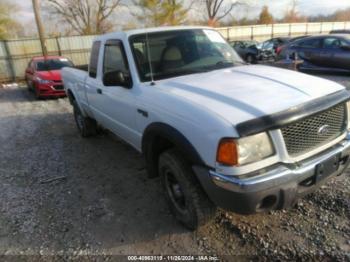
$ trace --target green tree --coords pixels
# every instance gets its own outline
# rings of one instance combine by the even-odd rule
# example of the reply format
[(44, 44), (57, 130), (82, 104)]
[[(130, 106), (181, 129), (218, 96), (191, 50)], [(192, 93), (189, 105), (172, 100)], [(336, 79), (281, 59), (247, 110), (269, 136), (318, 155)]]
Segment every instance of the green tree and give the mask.
[(258, 23), (261, 24), (272, 24), (274, 21), (273, 17), (270, 13), (268, 7), (269, 6), (263, 6), (262, 10), (259, 17)]
[(147, 26), (177, 25), (185, 23), (189, 9), (184, 7), (184, 0), (133, 0), (134, 4), (139, 8), (139, 12), (135, 15), (138, 20), (143, 24)]
[(159, 0), (133, 0), (135, 6), (140, 7), (138, 8), (142, 11), (135, 15), (137, 19), (141, 24), (149, 26), (159, 26), (160, 24), (161, 4)]
[(162, 1), (161, 6), (160, 23), (163, 25), (180, 25), (185, 23), (187, 19), (187, 15), (189, 10), (189, 8), (185, 8), (184, 5), (183, 1), (179, 0), (165, 0), (167, 1)]
[(23, 33), (23, 28), (20, 23), (16, 21), (13, 17), (14, 16), (18, 13), (19, 9), (19, 7), (15, 4), (4, 1), (3, 3), (3, 0), (0, 4), (0, 39), (5, 39), (18, 37), (19, 35)]

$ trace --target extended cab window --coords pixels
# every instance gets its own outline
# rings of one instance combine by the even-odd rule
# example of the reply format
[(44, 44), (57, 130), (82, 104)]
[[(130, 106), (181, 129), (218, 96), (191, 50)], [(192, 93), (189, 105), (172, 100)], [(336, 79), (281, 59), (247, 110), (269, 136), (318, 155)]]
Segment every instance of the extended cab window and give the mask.
[(113, 71), (120, 71), (124, 73), (128, 73), (128, 66), (126, 60), (125, 54), (121, 42), (116, 40), (111, 40), (106, 43), (104, 52), (104, 56), (103, 73), (107, 73)]
[(93, 78), (96, 78), (97, 74), (97, 70), (99, 54), (100, 47), (101, 43), (100, 41), (97, 41), (93, 43), (90, 60), (89, 71), (89, 76)]
[(335, 49), (341, 48), (343, 46), (348, 46), (348, 44), (343, 40), (338, 38), (330, 37), (329, 38), (325, 38), (323, 42), (323, 46), (324, 48)]
[(319, 39), (308, 39), (303, 41), (302, 41), (297, 44), (297, 46), (305, 48), (319, 48), (321, 43), (321, 40)]

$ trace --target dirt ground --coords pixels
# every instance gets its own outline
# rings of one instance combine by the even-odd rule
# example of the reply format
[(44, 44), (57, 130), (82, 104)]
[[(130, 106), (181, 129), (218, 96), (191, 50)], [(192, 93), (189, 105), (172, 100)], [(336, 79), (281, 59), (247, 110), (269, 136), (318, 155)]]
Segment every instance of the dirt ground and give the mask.
[[(24, 87), (0, 87), (0, 254), (5, 258), (17, 258), (20, 254), (27, 260), (37, 261), (39, 255), (49, 255), (51, 259), (64, 259), (85, 258), (97, 260), (117, 260), (119, 255), (216, 255), (221, 259), (226, 261), (255, 259), (270, 260), (301, 260), (350, 261), (350, 179), (348, 175), (332, 180), (315, 193), (300, 201), (297, 208), (249, 216), (242, 216), (220, 210), (213, 223), (194, 232), (189, 232), (176, 222), (170, 213), (164, 199), (158, 179), (147, 179), (143, 158), (129, 146), (108, 134), (103, 134), (91, 139), (84, 139), (79, 136), (73, 120), (72, 111), (67, 99), (48, 100), (36, 101), (31, 93)], [(336, 79), (347, 85), (347, 79)]]

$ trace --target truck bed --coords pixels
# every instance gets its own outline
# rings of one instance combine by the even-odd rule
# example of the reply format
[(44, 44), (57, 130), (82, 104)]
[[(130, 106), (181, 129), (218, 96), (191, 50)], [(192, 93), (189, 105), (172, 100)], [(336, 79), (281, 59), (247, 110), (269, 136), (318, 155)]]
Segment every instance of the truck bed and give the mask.
[(69, 68), (67, 67), (62, 69), (62, 79), (67, 95), (68, 95), (67, 91), (70, 89), (74, 92), (76, 100), (80, 102), (81, 103), (85, 103), (87, 104), (86, 92), (85, 87), (86, 78), (88, 77), (88, 73), (86, 69), (87, 69), (87, 65), (86, 67), (81, 67)]

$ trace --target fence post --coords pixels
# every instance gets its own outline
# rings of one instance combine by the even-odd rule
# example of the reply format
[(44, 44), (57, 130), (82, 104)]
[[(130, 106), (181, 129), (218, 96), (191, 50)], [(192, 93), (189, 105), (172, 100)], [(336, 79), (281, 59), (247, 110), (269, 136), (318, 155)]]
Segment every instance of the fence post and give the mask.
[(227, 30), (227, 41), (230, 41), (230, 29), (228, 26), (226, 30)]
[(252, 25), (251, 28), (251, 40), (254, 40), (254, 31), (253, 33), (254, 30)]
[(10, 74), (10, 78), (14, 83), (16, 79), (16, 76), (13, 61), (8, 44), (8, 40), (4, 40), (3, 43), (4, 43), (4, 47), (6, 55), (6, 59), (8, 63)]
[(271, 38), (275, 37), (274, 36), (274, 25), (272, 22), (271, 27)]
[(291, 36), (291, 30), (292, 26), (290, 22), (289, 24), (289, 33), (288, 34), (290, 38)]
[(323, 28), (323, 22), (321, 22), (320, 29), (320, 34), (322, 34)]
[(306, 30), (305, 35), (308, 35), (308, 31), (309, 23), (306, 23)]
[(62, 54), (60, 45), (57, 35), (55, 38), (57, 47), (58, 55), (61, 56), (62, 56)]

